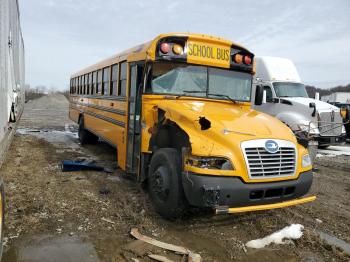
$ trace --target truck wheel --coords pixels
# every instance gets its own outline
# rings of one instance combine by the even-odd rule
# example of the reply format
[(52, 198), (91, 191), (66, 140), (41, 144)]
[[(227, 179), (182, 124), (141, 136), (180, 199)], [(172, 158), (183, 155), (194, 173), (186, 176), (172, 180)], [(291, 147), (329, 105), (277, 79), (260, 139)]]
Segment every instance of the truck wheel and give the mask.
[(82, 117), (80, 117), (79, 122), (79, 126), (78, 133), (79, 139), (82, 145), (83, 144), (92, 144), (97, 142), (98, 141), (98, 137), (93, 134), (84, 128), (84, 118)]
[(178, 151), (172, 148), (162, 148), (157, 150), (153, 156), (150, 163), (148, 179), (148, 189), (151, 200), (155, 208), (156, 212), (166, 219), (173, 219), (181, 217), (187, 209), (188, 205), (183, 189), (181, 177), (181, 163)]

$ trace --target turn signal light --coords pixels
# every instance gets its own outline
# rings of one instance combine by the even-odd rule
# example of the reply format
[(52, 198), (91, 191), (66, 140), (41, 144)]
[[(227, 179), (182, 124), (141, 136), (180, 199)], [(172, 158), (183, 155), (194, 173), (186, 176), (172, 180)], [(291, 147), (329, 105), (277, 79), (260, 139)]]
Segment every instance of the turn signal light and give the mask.
[(178, 44), (174, 44), (173, 49), (173, 53), (177, 55), (179, 55), (183, 54), (183, 48), (182, 46)]
[(249, 65), (251, 65), (252, 61), (252, 59), (248, 56), (244, 56), (244, 64)]
[(160, 47), (161, 52), (164, 54), (168, 54), (170, 52), (171, 48), (169, 43), (162, 43)]
[(238, 64), (241, 64), (243, 61), (243, 56), (238, 54), (237, 53), (234, 57), (234, 62)]

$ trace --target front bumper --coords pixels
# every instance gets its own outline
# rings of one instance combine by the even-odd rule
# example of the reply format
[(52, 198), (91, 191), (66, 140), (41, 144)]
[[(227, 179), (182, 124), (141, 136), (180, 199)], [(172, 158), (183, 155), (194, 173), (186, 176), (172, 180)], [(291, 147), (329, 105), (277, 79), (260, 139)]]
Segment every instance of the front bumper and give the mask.
[(337, 145), (346, 142), (347, 136), (347, 134), (342, 134), (341, 136), (335, 137), (330, 137), (322, 136), (316, 137), (316, 139), (318, 142), (319, 146)]
[(238, 177), (207, 176), (184, 172), (182, 181), (186, 197), (189, 203), (194, 206), (201, 207), (210, 207), (214, 208), (222, 206), (231, 207), (242, 207), (272, 204), (295, 199), (303, 196), (308, 193), (312, 183), (313, 177), (312, 170), (300, 174), (299, 178), (295, 180), (263, 183), (245, 183)]

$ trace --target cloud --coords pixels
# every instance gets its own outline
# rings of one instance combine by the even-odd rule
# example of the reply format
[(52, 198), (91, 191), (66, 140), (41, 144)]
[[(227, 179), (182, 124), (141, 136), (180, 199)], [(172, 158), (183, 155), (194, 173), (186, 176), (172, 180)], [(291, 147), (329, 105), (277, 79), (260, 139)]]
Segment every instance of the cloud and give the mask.
[(319, 0), (303, 1), (281, 1), (277, 0), (261, 1), (253, 1), (223, 0), (219, 1), (201, 0), (176, 1), (166, 2), (159, 0), (103, 0), (46, 0), (20, 0), (21, 18), (27, 57), (27, 82), (33, 85), (53, 85), (59, 88), (66, 88), (71, 73), (117, 52), (147, 41), (164, 32), (196, 32), (217, 35), (241, 43), (257, 55), (264, 55), (288, 57), (294, 60), (302, 77), (306, 82), (329, 86), (340, 81), (344, 84), (350, 81), (348, 76), (350, 55), (349, 47), (350, 43), (350, 2), (346, 0), (323, 1)]

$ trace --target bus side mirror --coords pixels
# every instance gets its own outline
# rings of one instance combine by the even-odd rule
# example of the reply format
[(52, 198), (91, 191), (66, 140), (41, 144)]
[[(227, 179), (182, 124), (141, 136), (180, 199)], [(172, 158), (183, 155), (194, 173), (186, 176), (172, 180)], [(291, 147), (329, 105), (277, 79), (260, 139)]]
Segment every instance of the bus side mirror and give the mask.
[(266, 92), (265, 92), (264, 91), (264, 89), (261, 85), (257, 85), (256, 87), (255, 100), (255, 102), (254, 100), (255, 105), (262, 105), (264, 102), (264, 94), (265, 93), (265, 101), (266, 103)]

